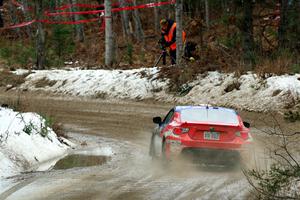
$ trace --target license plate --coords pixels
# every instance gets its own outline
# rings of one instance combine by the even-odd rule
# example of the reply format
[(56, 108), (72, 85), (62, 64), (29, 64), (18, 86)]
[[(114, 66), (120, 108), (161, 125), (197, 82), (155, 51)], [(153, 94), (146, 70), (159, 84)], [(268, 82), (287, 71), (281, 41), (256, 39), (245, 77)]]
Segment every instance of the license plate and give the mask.
[(204, 139), (207, 140), (220, 140), (220, 133), (216, 132), (211, 132), (205, 131), (204, 134)]

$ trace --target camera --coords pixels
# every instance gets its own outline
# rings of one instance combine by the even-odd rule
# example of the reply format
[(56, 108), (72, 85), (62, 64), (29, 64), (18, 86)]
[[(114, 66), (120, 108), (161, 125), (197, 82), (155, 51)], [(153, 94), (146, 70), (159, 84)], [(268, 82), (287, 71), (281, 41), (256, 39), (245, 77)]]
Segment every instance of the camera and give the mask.
[(164, 50), (166, 49), (166, 44), (164, 40), (162, 39), (161, 38), (158, 42), (158, 44), (159, 44), (161, 49)]

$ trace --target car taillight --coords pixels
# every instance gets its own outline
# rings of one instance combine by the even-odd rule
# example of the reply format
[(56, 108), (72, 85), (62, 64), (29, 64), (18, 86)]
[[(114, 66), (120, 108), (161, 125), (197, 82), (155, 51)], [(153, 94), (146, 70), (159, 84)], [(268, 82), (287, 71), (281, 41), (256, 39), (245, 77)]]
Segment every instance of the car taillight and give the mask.
[(175, 128), (174, 127), (173, 132), (175, 135), (179, 135), (184, 134), (189, 132), (189, 128), (181, 128), (177, 127), (179, 128)]
[(240, 137), (245, 140), (249, 140), (250, 139), (251, 141), (251, 137), (250, 133), (246, 132), (239, 132), (239, 131), (234, 134), (238, 137)]

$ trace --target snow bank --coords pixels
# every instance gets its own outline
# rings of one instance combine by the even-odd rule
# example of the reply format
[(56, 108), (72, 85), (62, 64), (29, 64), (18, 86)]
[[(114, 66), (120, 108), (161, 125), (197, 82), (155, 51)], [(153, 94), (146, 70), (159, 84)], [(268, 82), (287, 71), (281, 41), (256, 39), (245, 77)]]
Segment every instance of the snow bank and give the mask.
[(182, 103), (195, 103), (193, 104), (206, 103), (226, 106), (253, 111), (267, 111), (293, 107), (300, 102), (300, 82), (297, 78), (297, 75), (291, 76), (287, 75), (281, 76), (276, 76), (263, 80), (257, 77), (255, 74), (249, 73), (240, 77), (235, 77), (233, 73), (229, 74), (224, 74), (217, 72), (209, 72), (206, 77), (199, 76), (197, 80), (191, 83), (193, 89), (184, 97), (175, 99)]
[[(158, 100), (176, 102), (187, 104), (206, 104), (206, 103), (226, 106), (253, 111), (267, 111), (293, 107), (300, 102), (300, 82), (298, 79), (299, 75), (289, 76), (291, 75), (275, 76), (262, 80), (254, 74), (249, 73), (240, 77), (235, 77), (233, 73), (226, 74), (217, 72), (210, 72), (206, 75), (199, 75), (196, 80), (188, 84), (192, 89), (186, 96), (182, 97), (166, 94), (167, 88), (168, 80), (164, 81), (156, 79), (159, 71), (156, 67), (147, 69), (143, 68), (132, 70), (64, 70), (36, 71), (27, 77), (26, 81), (20, 88), (31, 90), (41, 90), (77, 96), (86, 96), (98, 98), (140, 99), (154, 98)], [(45, 80), (51, 82), (44, 87), (37, 87), (38, 83)]]
[(19, 172), (29, 170), (34, 170), (38, 169), (39, 165), (53, 158), (61, 156), (65, 154), (68, 147), (60, 142), (53, 130), (46, 126), (45, 120), (37, 114), (33, 113), (18, 113), (10, 109), (0, 108), (0, 177), (10, 176)]
[[(43, 89), (42, 90), (65, 94), (79, 96), (86, 96), (98, 98), (104, 98), (109, 97), (125, 99), (144, 99), (153, 97), (153, 89), (163, 88), (166, 87), (166, 83), (154, 80), (158, 70), (157, 68), (146, 69), (142, 68), (143, 69), (127, 70), (73, 70), (69, 71), (65, 70), (37, 71), (27, 77), (27, 82), (21, 86), (31, 90)], [(36, 83), (44, 79), (54, 82), (52, 86), (47, 86), (43, 88), (36, 88)], [(153, 78), (149, 80), (149, 76), (153, 76)]]

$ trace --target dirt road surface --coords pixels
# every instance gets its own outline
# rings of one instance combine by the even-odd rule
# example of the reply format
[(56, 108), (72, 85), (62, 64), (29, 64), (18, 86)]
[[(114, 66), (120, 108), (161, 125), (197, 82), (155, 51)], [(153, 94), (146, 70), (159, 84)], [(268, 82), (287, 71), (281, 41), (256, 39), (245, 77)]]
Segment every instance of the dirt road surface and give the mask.
[[(169, 167), (153, 162), (148, 155), (149, 144), (152, 130), (154, 126), (152, 122), (152, 116), (164, 116), (173, 105), (160, 103), (151, 101), (147, 102), (130, 102), (106, 100), (93, 100), (50, 97), (43, 95), (21, 95), (5, 93), (0, 95), (0, 103), (7, 103), (16, 104), (28, 110), (53, 116), (57, 120), (64, 124), (64, 128), (73, 139), (87, 144), (74, 150), (75, 152), (84, 149), (94, 152), (104, 148), (110, 148), (113, 154), (107, 162), (99, 166), (75, 168), (23, 174), (19, 176), (8, 179), (11, 185), (1, 192), (0, 199), (16, 200), (21, 199), (25, 200), (34, 199), (49, 199), (53, 200), (62, 199), (78, 200), (95, 199), (244, 199), (248, 194), (250, 187), (240, 168), (236, 170), (216, 167), (203, 168), (189, 163), (177, 163)], [(265, 118), (263, 114), (241, 112), (243, 119), (250, 122), (254, 127), (251, 132), (256, 140), (255, 148), (251, 148), (250, 153), (260, 159), (262, 155), (264, 138), (260, 136), (258, 129), (264, 127), (261, 118)]]

